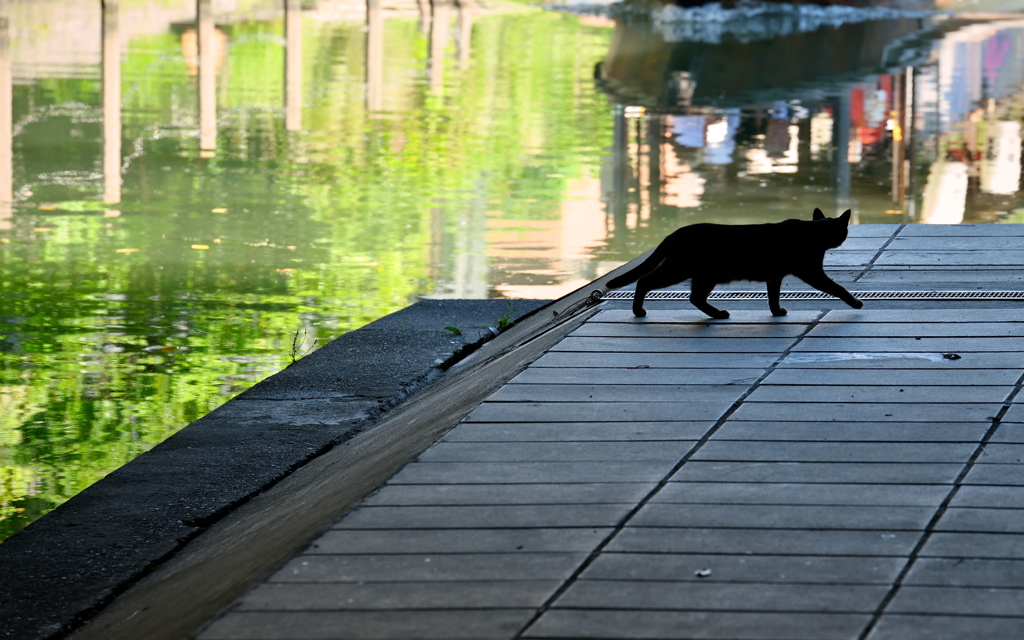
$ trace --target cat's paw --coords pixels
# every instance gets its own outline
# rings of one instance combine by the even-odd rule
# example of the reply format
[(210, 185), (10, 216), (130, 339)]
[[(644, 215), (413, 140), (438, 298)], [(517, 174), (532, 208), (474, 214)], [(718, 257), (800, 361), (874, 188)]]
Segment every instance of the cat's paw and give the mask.
[(638, 310), (634, 310), (633, 312), (635, 317), (642, 318), (642, 317), (646, 317), (647, 313), (645, 309), (640, 309)]
[(772, 315), (776, 317), (786, 316), (788, 312), (785, 308), (780, 307), (776, 310), (772, 311)]
[(730, 318), (730, 313), (725, 310), (720, 310), (715, 313), (710, 314), (712, 318), (717, 319), (726, 319)]
[(848, 303), (852, 308), (857, 309), (861, 309), (864, 305), (862, 301), (855, 299), (852, 300), (852, 301)]

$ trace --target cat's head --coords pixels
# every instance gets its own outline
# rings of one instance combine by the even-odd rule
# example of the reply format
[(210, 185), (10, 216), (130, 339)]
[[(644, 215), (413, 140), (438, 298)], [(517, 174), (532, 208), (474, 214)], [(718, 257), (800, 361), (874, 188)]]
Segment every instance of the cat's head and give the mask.
[(820, 209), (815, 208), (812, 215), (812, 220), (820, 224), (824, 230), (822, 238), (829, 248), (835, 248), (841, 245), (845, 240), (847, 236), (849, 223), (852, 211), (849, 209), (839, 216), (835, 218), (827, 218)]

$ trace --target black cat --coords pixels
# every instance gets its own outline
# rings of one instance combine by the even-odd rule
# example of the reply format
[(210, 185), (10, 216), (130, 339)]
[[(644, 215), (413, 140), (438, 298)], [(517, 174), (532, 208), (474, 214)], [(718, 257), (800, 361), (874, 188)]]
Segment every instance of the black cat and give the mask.
[(793, 219), (771, 224), (742, 225), (696, 224), (681, 228), (666, 237), (646, 260), (634, 269), (608, 282), (609, 288), (617, 288), (637, 281), (632, 311), (638, 318), (647, 315), (642, 305), (648, 292), (692, 279), (690, 301), (699, 309), (713, 318), (724, 319), (729, 317), (728, 311), (718, 309), (708, 303), (706, 299), (716, 285), (741, 280), (766, 282), (770, 310), (775, 317), (788, 313), (779, 303), (781, 284), (785, 275), (794, 275), (816, 289), (839, 298), (854, 308), (860, 309), (864, 304), (825, 274), (823, 264), (826, 251), (841, 245), (846, 240), (851, 211), (847, 210), (838, 218), (828, 218), (816, 207), (811, 221)]

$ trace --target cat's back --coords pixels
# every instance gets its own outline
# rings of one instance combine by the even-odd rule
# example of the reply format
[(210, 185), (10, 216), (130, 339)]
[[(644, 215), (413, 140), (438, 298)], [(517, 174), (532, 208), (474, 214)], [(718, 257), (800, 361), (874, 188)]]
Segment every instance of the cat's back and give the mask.
[(748, 224), (732, 225), (712, 223), (698, 223), (681, 227), (665, 239), (676, 243), (688, 245), (687, 248), (694, 250), (709, 250), (718, 251), (730, 249), (744, 249), (755, 248), (767, 242), (771, 242), (784, 235), (783, 230), (778, 228), (781, 223)]

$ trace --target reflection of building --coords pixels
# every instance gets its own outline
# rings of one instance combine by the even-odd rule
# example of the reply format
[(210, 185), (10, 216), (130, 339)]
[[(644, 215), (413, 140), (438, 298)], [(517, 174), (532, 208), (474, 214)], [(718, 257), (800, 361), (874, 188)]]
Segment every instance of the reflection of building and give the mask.
[[(764, 211), (783, 202), (804, 199), (807, 189), (827, 193), (836, 210), (854, 207), (862, 221), (898, 221), (887, 214), (900, 214), (903, 221), (948, 222), (987, 220), (1021, 205), (1021, 111), (1024, 106), (1024, 20), (970, 25), (916, 45), (893, 45), (893, 37), (919, 28), (917, 21), (891, 20), (790, 34), (771, 40), (775, 57), (758, 56), (762, 43), (667, 42), (632, 25), (619, 24), (607, 57), (598, 67), (596, 83), (619, 107), (617, 119), (645, 112), (641, 122), (616, 128), (636, 135), (615, 136), (615, 175), (651, 177), (649, 186), (625, 179), (610, 183), (609, 216), (628, 221), (630, 211), (645, 204), (628, 189), (650, 194), (647, 218), (707, 209), (710, 204), (732, 203), (723, 214), (736, 221), (738, 212)], [(657, 139), (665, 132), (658, 150), (644, 141)], [(816, 49), (814, 65), (800, 59)], [(767, 200), (759, 189), (770, 189), (775, 201)], [(850, 49), (857, 33), (867, 38)], [(870, 72), (881, 64), (889, 73)], [(644, 137), (641, 128), (655, 133)]]
[(932, 164), (925, 187), (921, 211), (920, 222), (931, 224), (958, 224), (964, 221), (964, 216), (968, 184), (968, 175), (967, 166), (961, 162), (949, 162), (941, 160)]
[(497, 281), (508, 283), (495, 286), (497, 291), (508, 298), (557, 298), (587, 284), (606, 270), (593, 262), (593, 248), (602, 245), (607, 233), (603, 220), (594, 214), (593, 203), (600, 200), (601, 183), (597, 180), (581, 179), (570, 181), (557, 218), (539, 221), (535, 220), (492, 219), (488, 221), (487, 241), (488, 253), (495, 261), (518, 266), (515, 273)]

